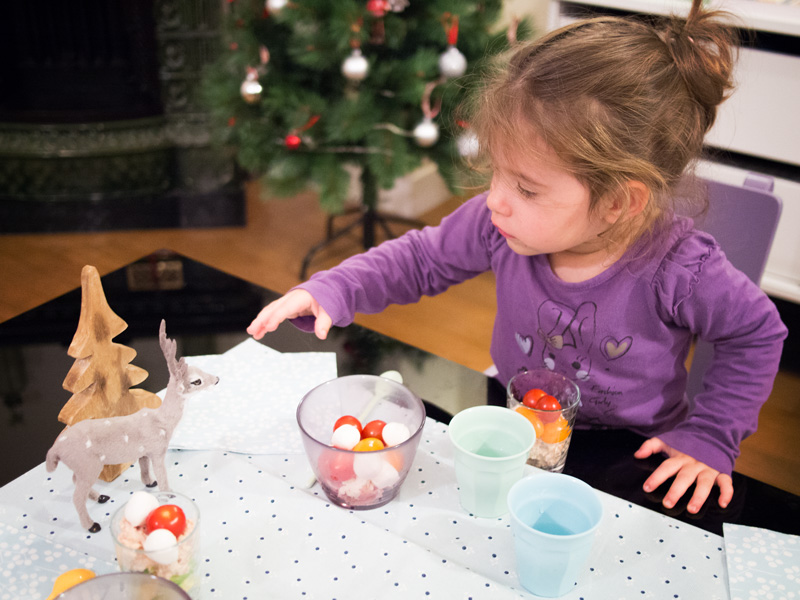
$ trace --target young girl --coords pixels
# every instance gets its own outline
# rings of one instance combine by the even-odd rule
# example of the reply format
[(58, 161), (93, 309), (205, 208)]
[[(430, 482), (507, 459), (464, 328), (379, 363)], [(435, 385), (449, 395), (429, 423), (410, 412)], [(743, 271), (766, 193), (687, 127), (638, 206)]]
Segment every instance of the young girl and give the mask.
[[(410, 303), (491, 269), (496, 277), (498, 308), (490, 351), (504, 385), (519, 370), (546, 366), (578, 381), (582, 396), (578, 427), (628, 428), (648, 438), (634, 455), (641, 459), (660, 452), (668, 458), (644, 481), (645, 492), (676, 476), (662, 503), (671, 509), (694, 482), (688, 512), (697, 513), (715, 485), (720, 487), (719, 504), (725, 508), (733, 496), (731, 474), (742, 439), (756, 430), (759, 409), (770, 393), (786, 332), (773, 304), (757, 286), (730, 264), (714, 240), (676, 212), (677, 188), (702, 147), (703, 139), (731, 85), (734, 37), (718, 12), (704, 12), (695, 0), (687, 19), (670, 19), (660, 26), (616, 18), (599, 18), (575, 23), (515, 49), (502, 70), (490, 77), (478, 95), (468, 119), (493, 170), (489, 191), (470, 200), (436, 226), (410, 232), (319, 274), (262, 310), (247, 330), (258, 339), (288, 318), (323, 339), (331, 326), (351, 324), (356, 312), (377, 313), (392, 303)], [(705, 389), (690, 403), (685, 394), (687, 374), (684, 364), (695, 334), (715, 344), (715, 360), (704, 378)]]

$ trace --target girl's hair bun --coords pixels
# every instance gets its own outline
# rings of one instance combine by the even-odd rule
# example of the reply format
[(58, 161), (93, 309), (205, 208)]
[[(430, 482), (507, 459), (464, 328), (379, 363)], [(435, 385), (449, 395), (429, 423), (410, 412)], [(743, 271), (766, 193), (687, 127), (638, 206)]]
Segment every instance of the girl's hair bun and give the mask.
[(737, 30), (726, 20), (731, 16), (722, 11), (706, 12), (700, 11), (701, 0), (694, 0), (692, 7), (686, 19), (674, 18), (668, 20), (662, 33), (662, 37), (690, 94), (703, 109), (705, 116), (704, 130), (708, 131), (714, 123), (717, 106), (729, 96), (734, 86), (733, 74), (737, 45), (739, 38)]

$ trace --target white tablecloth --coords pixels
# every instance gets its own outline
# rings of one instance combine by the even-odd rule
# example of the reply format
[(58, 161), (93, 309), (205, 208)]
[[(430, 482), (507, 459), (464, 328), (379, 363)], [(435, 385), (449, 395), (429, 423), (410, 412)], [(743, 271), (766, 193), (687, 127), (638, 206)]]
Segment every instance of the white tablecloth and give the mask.
[[(192, 497), (201, 508), (202, 561), (202, 595), (203, 599), (322, 598), (513, 598), (530, 596), (518, 585), (508, 518), (486, 519), (470, 517), (459, 506), (451, 453), (445, 426), (429, 420), (411, 472), (398, 497), (386, 506), (369, 511), (348, 511), (329, 503), (318, 485), (304, 490), (309, 468), (304, 455), (245, 455), (214, 451), (170, 451), (168, 465), (173, 488)], [(46, 598), (58, 573), (79, 566), (102, 573), (115, 571), (114, 552), (108, 528), (110, 516), (132, 492), (142, 488), (136, 466), (112, 483), (97, 485), (113, 499), (104, 505), (91, 504), (90, 513), (104, 528), (95, 535), (81, 529), (71, 501), (71, 472), (62, 466), (50, 475), (40, 466), (0, 490), (0, 574), (3, 578), (1, 600)], [(602, 493), (605, 513), (586, 572), (569, 598), (728, 598), (722, 538)]]
[[(330, 504), (318, 484), (306, 490), (310, 470), (304, 453), (248, 454), (216, 450), (170, 450), (167, 465), (172, 488), (193, 498), (201, 510), (201, 597), (205, 599), (317, 598), (350, 600), (362, 598), (485, 598), (493, 600), (533, 597), (518, 585), (509, 518), (486, 519), (470, 517), (459, 505), (447, 427), (429, 419), (410, 474), (397, 498), (383, 507), (367, 511), (350, 511)], [(51, 475), (41, 465), (0, 489), (0, 600), (46, 599), (56, 574), (80, 566), (102, 574), (117, 569), (109, 529), (110, 516), (134, 491), (143, 489), (136, 465), (112, 483), (98, 482), (97, 489), (113, 499), (102, 505), (89, 502), (90, 514), (104, 529), (92, 535), (80, 527), (71, 499), (73, 488), (70, 469), (62, 465)], [(729, 598), (723, 538), (601, 492), (605, 512), (590, 559), (575, 589), (565, 598), (658, 598)], [(529, 466), (529, 476), (538, 472)]]

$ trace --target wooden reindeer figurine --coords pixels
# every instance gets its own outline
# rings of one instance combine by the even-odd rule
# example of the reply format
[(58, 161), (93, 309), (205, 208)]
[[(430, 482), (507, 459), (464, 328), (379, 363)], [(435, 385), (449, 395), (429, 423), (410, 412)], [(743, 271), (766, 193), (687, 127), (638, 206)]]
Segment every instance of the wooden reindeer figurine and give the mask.
[[(72, 470), (75, 487), (73, 501), (83, 527), (94, 533), (102, 528), (89, 516), (86, 504), (88, 498), (104, 504), (109, 496), (99, 494), (92, 488), (105, 464), (130, 463), (138, 459), (142, 481), (148, 487), (158, 486), (163, 491), (169, 490), (165, 461), (165, 456), (173, 431), (182, 417), (185, 401), (188, 396), (218, 383), (219, 378), (186, 364), (183, 358), (176, 360), (176, 342), (166, 337), (165, 323), (162, 319), (159, 334), (160, 345), (166, 359), (169, 372), (169, 381), (163, 401), (158, 408), (143, 408), (130, 415), (84, 420), (65, 428), (47, 453), (46, 470), (51, 473), (61, 461)], [(151, 463), (155, 476), (155, 480), (150, 470)]]

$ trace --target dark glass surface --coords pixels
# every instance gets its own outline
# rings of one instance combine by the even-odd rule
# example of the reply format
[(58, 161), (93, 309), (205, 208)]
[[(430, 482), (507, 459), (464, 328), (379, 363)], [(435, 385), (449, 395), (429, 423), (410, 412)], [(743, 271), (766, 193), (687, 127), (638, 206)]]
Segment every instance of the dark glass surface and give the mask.
[[(113, 341), (134, 348), (138, 353), (132, 364), (147, 370), (150, 376), (139, 386), (155, 393), (166, 386), (168, 374), (157, 340), (158, 325), (165, 318), (168, 335), (178, 341), (178, 355), (220, 354), (248, 338), (244, 330), (261, 307), (278, 295), (196, 262), (164, 251), (102, 277), (103, 288), (110, 307), (129, 327)], [(0, 484), (5, 484), (42, 462), (49, 447), (63, 427), (56, 416), (72, 394), (61, 387), (74, 359), (66, 354), (79, 320), (81, 297), (78, 289), (0, 325), (0, 391), (4, 404), (0, 418)], [(686, 499), (669, 511), (659, 504), (667, 484), (652, 494), (645, 494), (640, 486), (661, 459), (637, 460), (632, 455), (644, 438), (623, 430), (579, 431), (574, 432), (565, 470), (594, 487), (634, 503), (721, 535), (724, 521), (800, 534), (800, 497), (735, 472), (734, 477), (735, 496), (727, 510), (718, 508), (715, 495), (697, 516), (685, 512)], [(307, 351), (336, 352), (338, 374), (381, 373), (401, 357), (414, 367), (412, 389), (425, 400), (429, 416), (446, 423), (451, 416), (441, 408), (456, 389), (463, 406), (488, 403), (505, 405), (505, 393), (501, 385), (479, 373), (359, 326), (335, 328), (324, 342), (285, 323), (262, 341), (280, 352)]]

